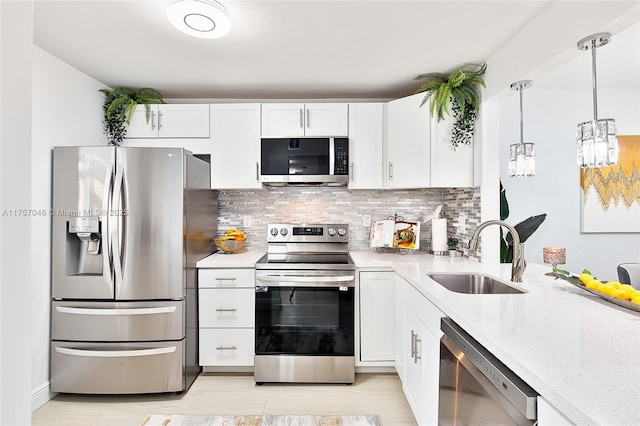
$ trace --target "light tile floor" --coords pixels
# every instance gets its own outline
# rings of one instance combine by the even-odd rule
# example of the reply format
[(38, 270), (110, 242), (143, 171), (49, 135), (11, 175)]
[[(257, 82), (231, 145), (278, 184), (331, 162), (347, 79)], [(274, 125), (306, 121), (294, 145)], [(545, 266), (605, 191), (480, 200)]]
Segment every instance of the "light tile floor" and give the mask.
[(354, 385), (331, 385), (267, 384), (256, 387), (251, 374), (241, 375), (204, 373), (200, 375), (188, 391), (183, 395), (172, 394), (121, 396), (59, 395), (35, 411), (32, 416), (33, 426), (46, 425), (85, 426), (128, 425), (137, 426), (148, 414), (240, 415), (260, 414), (289, 415), (321, 415), (378, 414), (385, 426), (404, 426), (417, 425), (402, 391), (400, 379), (394, 374), (357, 374)]

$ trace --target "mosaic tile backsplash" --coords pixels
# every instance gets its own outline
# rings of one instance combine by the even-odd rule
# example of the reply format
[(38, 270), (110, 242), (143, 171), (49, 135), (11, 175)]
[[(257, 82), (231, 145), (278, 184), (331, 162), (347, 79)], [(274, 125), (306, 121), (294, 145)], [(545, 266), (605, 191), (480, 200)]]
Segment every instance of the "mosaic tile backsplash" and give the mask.
[[(247, 236), (245, 247), (250, 250), (266, 251), (266, 231), (268, 223), (348, 223), (350, 233), (349, 246), (350, 250), (368, 250), (370, 226), (363, 226), (363, 215), (370, 215), (373, 221), (386, 219), (397, 214), (406, 220), (421, 221), (420, 251), (429, 251), (431, 244), (431, 223), (425, 220), (435, 209), (438, 205), (443, 205), (441, 216), (448, 219), (448, 234), (456, 236), (460, 241), (459, 250), (463, 250), (465, 255), (478, 256), (476, 252), (468, 253), (467, 245), (472, 232), (480, 222), (480, 188), (463, 188), (396, 190), (351, 190), (343, 188), (319, 187), (285, 187), (254, 190), (218, 191), (218, 229), (221, 234), (226, 228), (235, 227), (244, 230)], [(251, 216), (251, 227), (243, 226), (245, 216)]]

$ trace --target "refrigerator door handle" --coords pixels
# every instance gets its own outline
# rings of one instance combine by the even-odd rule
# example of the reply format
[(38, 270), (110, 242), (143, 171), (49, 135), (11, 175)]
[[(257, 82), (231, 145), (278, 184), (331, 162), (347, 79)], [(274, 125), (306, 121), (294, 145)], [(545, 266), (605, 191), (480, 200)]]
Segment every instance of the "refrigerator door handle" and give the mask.
[(118, 358), (131, 357), (146, 356), (159, 355), (173, 353), (177, 350), (176, 346), (171, 346), (169, 347), (148, 349), (130, 350), (97, 351), (91, 350), (84, 350), (60, 347), (55, 347), (56, 352), (67, 355), (85, 357), (101, 357)]
[[(116, 289), (122, 285), (123, 277), (121, 242), (121, 227), (120, 216), (118, 215), (109, 214), (110, 223), (114, 225), (111, 229), (111, 245), (113, 254), (114, 278)], [(111, 205), (112, 203), (111, 211), (106, 213), (119, 213), (122, 195), (123, 185), (124, 171), (122, 163), (116, 163), (116, 173)]]
[(171, 306), (152, 308), (125, 308), (121, 309), (95, 308), (76, 308), (72, 307), (56, 306), (56, 311), (62, 313), (80, 315), (101, 315), (108, 316), (131, 315), (142, 315), (163, 314), (176, 312), (177, 306)]
[(103, 263), (103, 271), (109, 271), (109, 278), (113, 283), (113, 268), (112, 264), (113, 260), (113, 253), (111, 245), (111, 237), (110, 233), (111, 229), (108, 212), (111, 207), (111, 200), (114, 181), (114, 162), (112, 161), (107, 170), (105, 176), (103, 197), (102, 214), (101, 222), (103, 227), (102, 231)]

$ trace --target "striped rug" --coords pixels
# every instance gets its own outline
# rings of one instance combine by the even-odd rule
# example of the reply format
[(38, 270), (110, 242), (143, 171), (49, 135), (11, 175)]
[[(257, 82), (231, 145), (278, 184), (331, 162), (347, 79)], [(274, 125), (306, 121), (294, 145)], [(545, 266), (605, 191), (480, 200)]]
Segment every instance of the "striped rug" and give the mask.
[(172, 414), (168, 415), (148, 415), (139, 426), (380, 426), (383, 424), (377, 415), (325, 416), (303, 415), (280, 415), (282, 416), (268, 415), (228, 416), (204, 415), (181, 415)]

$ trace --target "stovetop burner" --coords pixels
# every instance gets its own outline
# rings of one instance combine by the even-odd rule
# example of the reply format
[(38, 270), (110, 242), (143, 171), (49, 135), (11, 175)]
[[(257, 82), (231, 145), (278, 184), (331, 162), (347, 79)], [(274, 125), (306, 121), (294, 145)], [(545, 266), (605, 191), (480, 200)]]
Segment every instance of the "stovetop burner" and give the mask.
[(323, 224), (305, 225), (283, 224), (268, 224), (267, 231), (267, 253), (256, 264), (256, 269), (341, 269), (355, 269), (355, 266), (348, 252), (348, 224)]

